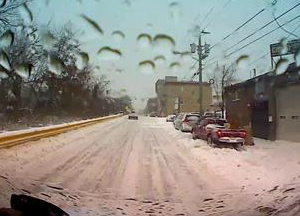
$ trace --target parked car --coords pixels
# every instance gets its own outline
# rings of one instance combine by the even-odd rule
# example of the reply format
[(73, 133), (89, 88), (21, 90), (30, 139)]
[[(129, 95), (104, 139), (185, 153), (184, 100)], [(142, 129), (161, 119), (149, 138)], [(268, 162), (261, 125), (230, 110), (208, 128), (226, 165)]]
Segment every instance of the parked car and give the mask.
[(158, 115), (158, 113), (156, 112), (151, 112), (149, 116), (152, 117), (157, 117)]
[(207, 144), (210, 146), (215, 147), (219, 145), (230, 145), (237, 149), (237, 150), (241, 149), (241, 146), (244, 145), (245, 139), (247, 135), (246, 131), (242, 129), (227, 129), (226, 127), (228, 123), (225, 119), (217, 118), (206, 118), (201, 121), (199, 125), (194, 126), (192, 130), (192, 135), (193, 139), (197, 139), (199, 138), (205, 140), (207, 140)]
[(138, 120), (138, 115), (134, 112), (132, 112), (132, 113), (128, 115), (128, 119), (131, 120)]
[(166, 122), (173, 122), (175, 120), (176, 116), (177, 115), (168, 115), (166, 118)]
[(180, 130), (184, 132), (191, 132), (194, 126), (198, 124), (199, 124), (200, 120), (201, 120), (201, 116), (197, 114), (187, 113), (182, 113), (178, 115), (178, 116), (174, 121), (174, 125), (175, 129)]

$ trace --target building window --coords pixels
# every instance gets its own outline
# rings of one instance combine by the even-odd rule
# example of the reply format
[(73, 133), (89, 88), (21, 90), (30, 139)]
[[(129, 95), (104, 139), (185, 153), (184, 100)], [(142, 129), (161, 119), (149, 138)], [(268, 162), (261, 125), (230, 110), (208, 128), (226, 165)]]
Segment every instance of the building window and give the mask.
[(299, 116), (292, 116), (292, 119), (297, 120), (299, 119)]
[(281, 116), (278, 118), (282, 119), (286, 119), (286, 116)]

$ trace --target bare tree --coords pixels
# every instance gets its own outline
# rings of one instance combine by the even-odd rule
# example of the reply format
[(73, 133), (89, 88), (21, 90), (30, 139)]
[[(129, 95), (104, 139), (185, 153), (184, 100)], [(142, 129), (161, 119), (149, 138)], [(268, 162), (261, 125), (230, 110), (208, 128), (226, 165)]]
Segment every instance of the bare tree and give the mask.
[(213, 88), (214, 94), (215, 94), (218, 101), (220, 101), (220, 106), (222, 113), (222, 117), (224, 117), (225, 102), (224, 99), (225, 87), (226, 87), (232, 84), (237, 81), (236, 76), (236, 70), (233, 64), (227, 67), (225, 65), (221, 67), (223, 68), (219, 68), (219, 66), (216, 67), (212, 74), (210, 74), (208, 78), (213, 80)]
[(22, 24), (23, 21), (19, 12), (19, 8), (23, 6), (27, 3), (31, 1), (32, 0), (4, 0), (0, 6), (0, 34), (4, 32), (9, 29), (11, 29), (17, 27)]
[(70, 67), (75, 66), (77, 58), (78, 53), (79, 55), (80, 49), (80, 44), (76, 37), (77, 37), (77, 33), (72, 26), (72, 25), (69, 24), (64, 26), (60, 29), (54, 30), (54, 37), (56, 38), (56, 42), (53, 47), (53, 48), (50, 52), (51, 55), (53, 55), (65, 65), (63, 66)]

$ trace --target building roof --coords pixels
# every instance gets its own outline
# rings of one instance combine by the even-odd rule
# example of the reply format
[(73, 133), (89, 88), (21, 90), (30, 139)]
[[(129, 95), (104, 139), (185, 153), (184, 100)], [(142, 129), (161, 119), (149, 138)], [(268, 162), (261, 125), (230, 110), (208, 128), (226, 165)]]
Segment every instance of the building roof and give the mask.
[(300, 66), (296, 66), (296, 64), (294, 63), (290, 63), (288, 67), (284, 73), (277, 75), (275, 70), (270, 71), (263, 74), (247, 80), (242, 82), (237, 83), (226, 87), (226, 90), (232, 90), (247, 86), (252, 85), (260, 80), (264, 80), (266, 81), (269, 79), (274, 78), (276, 83), (277, 84), (281, 84), (286, 83), (291, 81), (291, 79), (295, 80), (295, 76), (290, 76), (290, 74), (294, 74), (299, 77), (300, 76), (299, 71), (300, 73)]

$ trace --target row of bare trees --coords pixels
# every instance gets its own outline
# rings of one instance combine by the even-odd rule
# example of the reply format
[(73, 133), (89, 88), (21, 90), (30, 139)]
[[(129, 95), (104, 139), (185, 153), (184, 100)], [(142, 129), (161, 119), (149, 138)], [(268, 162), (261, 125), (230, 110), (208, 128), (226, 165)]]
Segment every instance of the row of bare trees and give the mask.
[(104, 76), (95, 76), (94, 72), (96, 68), (90, 63), (88, 53), (82, 51), (77, 34), (72, 25), (68, 24), (58, 28), (51, 28), (48, 26), (38, 26), (32, 22), (28, 24), (22, 20), (18, 11), (19, 7), (25, 7), (29, 10), (28, 6), (29, 0), (5, 0), (0, 7), (0, 112), (18, 119), (20, 116), (37, 114), (54, 115), (92, 116), (107, 115), (113, 112), (124, 111), (126, 107), (132, 106), (130, 97), (112, 98), (108, 96), (109, 81), (106, 80)]

